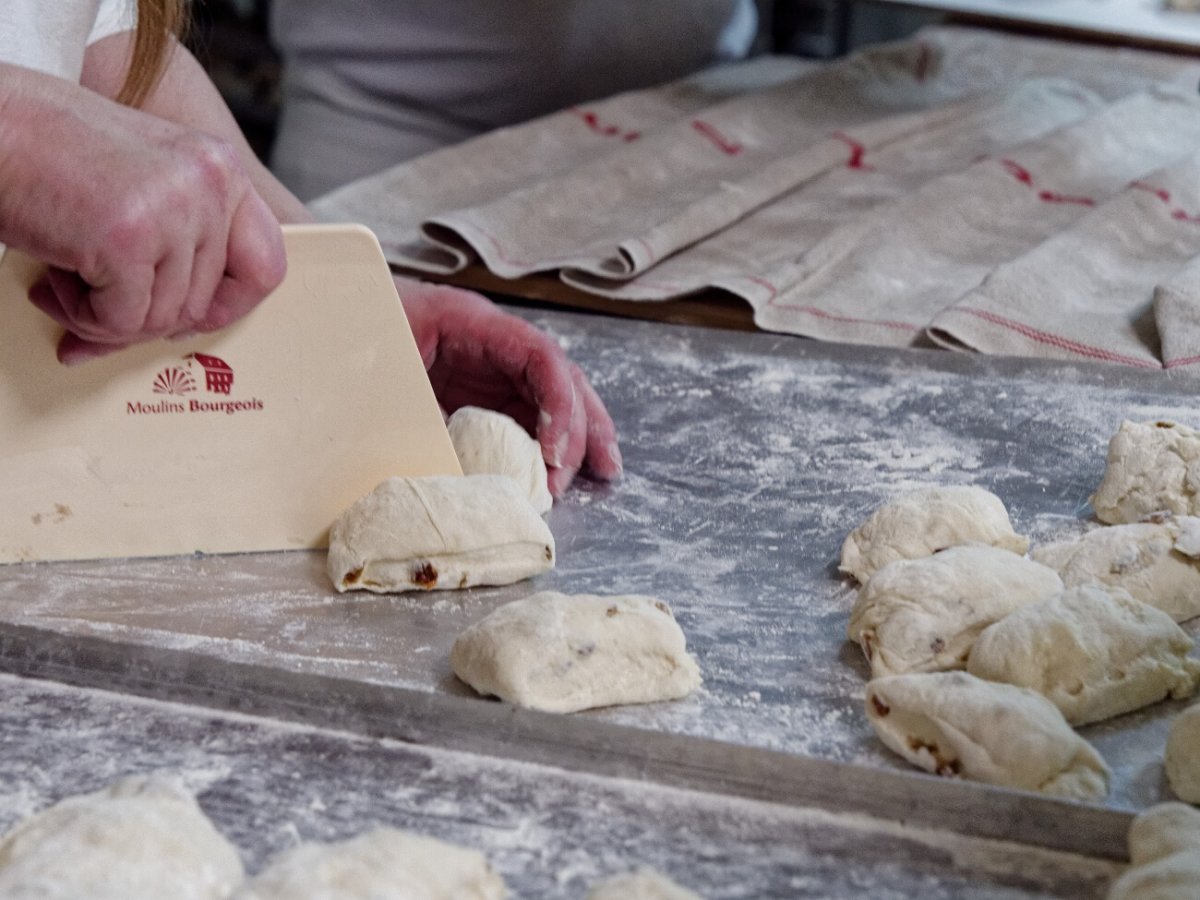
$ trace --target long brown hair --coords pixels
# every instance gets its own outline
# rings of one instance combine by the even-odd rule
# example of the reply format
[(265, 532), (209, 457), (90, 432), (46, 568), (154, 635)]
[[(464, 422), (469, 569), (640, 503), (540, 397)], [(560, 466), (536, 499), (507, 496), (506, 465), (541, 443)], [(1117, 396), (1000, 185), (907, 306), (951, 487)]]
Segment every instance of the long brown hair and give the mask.
[(185, 0), (137, 0), (138, 18), (130, 64), (124, 83), (117, 97), (119, 102), (132, 106), (138, 106), (151, 91), (161, 75), (174, 45), (174, 41), (181, 36), (186, 24)]

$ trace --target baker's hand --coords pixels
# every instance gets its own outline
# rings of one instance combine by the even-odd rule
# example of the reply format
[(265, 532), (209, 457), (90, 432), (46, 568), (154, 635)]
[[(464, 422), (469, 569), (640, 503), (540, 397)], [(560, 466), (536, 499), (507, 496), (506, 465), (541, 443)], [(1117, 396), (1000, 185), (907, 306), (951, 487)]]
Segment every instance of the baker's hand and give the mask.
[(581, 370), (568, 359), (555, 340), (522, 319), (501, 311), (495, 304), (473, 292), (396, 277), (396, 283), (437, 398), (447, 413), (469, 404), (509, 414), (539, 440), (548, 469), (550, 491), (560, 497), (581, 467), (599, 479), (610, 480), (621, 475), (622, 465), (614, 425), (603, 404)]
[(5, 90), (3, 109), (7, 138), (0, 145), (0, 240), (52, 266), (30, 293), (32, 302), (68, 330), (58, 350), (63, 362), (77, 362), (139, 341), (219, 329), (248, 312), (282, 280), (286, 265), (281, 232), (275, 216), (253, 187), (233, 147), (224, 141), (112, 102), (88, 90), (6, 65), (0, 76), (17, 78)]

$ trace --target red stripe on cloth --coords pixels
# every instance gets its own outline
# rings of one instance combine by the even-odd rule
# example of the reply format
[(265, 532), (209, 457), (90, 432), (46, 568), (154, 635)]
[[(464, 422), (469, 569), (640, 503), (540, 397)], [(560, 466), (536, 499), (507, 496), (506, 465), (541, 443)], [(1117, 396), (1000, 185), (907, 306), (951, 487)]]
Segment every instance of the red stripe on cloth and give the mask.
[(960, 308), (951, 311), (974, 316), (999, 326), (1016, 332), (1036, 342), (1059, 348), (1085, 357), (1120, 363), (1141, 368), (1159, 369), (1161, 365), (1130, 357), (1068, 339), (983, 310), (967, 309)]
[(724, 153), (731, 156), (739, 154), (744, 148), (742, 144), (729, 139), (720, 132), (716, 127), (701, 119), (694, 119), (691, 124), (694, 129)]
[(832, 321), (854, 324), (863, 324), (913, 332), (921, 331), (922, 327), (902, 322), (842, 316), (827, 312), (815, 307), (783, 303), (772, 303), (777, 308), (786, 309), (807, 314), (815, 317)]

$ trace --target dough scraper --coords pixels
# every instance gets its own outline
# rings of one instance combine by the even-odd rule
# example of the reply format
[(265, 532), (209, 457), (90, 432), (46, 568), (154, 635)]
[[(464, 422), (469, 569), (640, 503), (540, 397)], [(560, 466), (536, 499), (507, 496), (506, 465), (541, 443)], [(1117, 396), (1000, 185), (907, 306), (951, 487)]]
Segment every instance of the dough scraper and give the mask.
[(284, 282), (249, 315), (220, 333), (139, 345), (75, 367), (58, 364), (54, 350), (62, 329), (27, 302), (27, 290), (40, 273), (40, 265), (10, 249), (0, 265), (0, 562), (300, 549), (324, 546), (333, 520), (354, 501), (391, 475), (462, 474), (384, 256), (373, 233), (358, 225), (302, 225), (283, 229), (289, 268)]

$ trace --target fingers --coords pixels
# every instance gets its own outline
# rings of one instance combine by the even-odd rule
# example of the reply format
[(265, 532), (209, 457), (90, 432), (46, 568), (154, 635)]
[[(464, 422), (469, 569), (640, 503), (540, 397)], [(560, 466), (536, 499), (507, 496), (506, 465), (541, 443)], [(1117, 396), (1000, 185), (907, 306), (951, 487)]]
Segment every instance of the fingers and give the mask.
[(212, 297), (212, 301), (203, 318), (196, 321), (197, 330), (210, 331), (222, 328), (245, 315), (281, 283), (286, 272), (286, 257), (281, 228), (271, 209), (257, 193), (251, 189), (238, 205), (231, 222), (225, 264), (225, 273)]
[(587, 422), (585, 465), (592, 475), (602, 480), (616, 480), (623, 472), (623, 461), (618, 442), (616, 427), (601, 399), (579, 367), (572, 365), (576, 391), (582, 398)]

